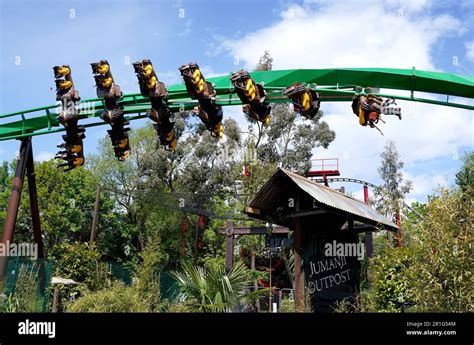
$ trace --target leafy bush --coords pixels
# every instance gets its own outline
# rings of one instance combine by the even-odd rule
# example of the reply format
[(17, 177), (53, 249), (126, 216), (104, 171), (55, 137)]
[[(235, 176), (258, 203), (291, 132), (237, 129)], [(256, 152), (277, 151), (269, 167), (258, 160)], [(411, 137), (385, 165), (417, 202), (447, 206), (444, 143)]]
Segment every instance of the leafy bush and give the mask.
[(387, 311), (389, 312), (400, 311), (406, 304), (411, 302), (413, 298), (412, 291), (409, 284), (409, 279), (406, 272), (412, 263), (413, 259), (408, 248), (388, 248), (383, 257), (377, 257), (373, 259), (372, 265), (372, 273), (373, 285), (372, 290), (374, 306), (377, 311)]
[(409, 234), (413, 250), (413, 258), (411, 267), (407, 274), (410, 278), (410, 285), (413, 290), (418, 312), (472, 312), (474, 308), (472, 294), (474, 283), (472, 253), (472, 244), (474, 240), (474, 226), (473, 222), (474, 210), (474, 203), (465, 200), (465, 192), (441, 190), (435, 196), (431, 198), (426, 206), (427, 211), (423, 218), (415, 224), (409, 224), (405, 231)]
[(83, 296), (77, 300), (67, 304), (66, 310), (72, 312), (154, 312), (161, 311), (163, 307), (160, 297), (160, 287), (159, 276), (157, 272), (161, 258), (159, 242), (158, 238), (149, 239), (141, 255), (142, 262), (138, 269), (131, 286), (125, 286), (122, 282), (113, 281), (110, 286), (97, 291), (82, 291)]
[(190, 311), (201, 312), (226, 312), (235, 310), (241, 302), (250, 302), (262, 295), (268, 293), (267, 289), (258, 290), (253, 292), (245, 292), (251, 280), (249, 274), (249, 270), (239, 261), (228, 274), (223, 266), (216, 268), (212, 266), (208, 268), (182, 263), (183, 272), (171, 272), (171, 275), (176, 279), (181, 291), (180, 298), (182, 298)]
[[(59, 305), (61, 308), (69, 302), (73, 301), (79, 296), (108, 287), (111, 283), (111, 273), (108, 268), (106, 263), (100, 261), (101, 256), (95, 244), (75, 242), (76, 243), (68, 243), (64, 242), (52, 248), (50, 257), (55, 263), (55, 276), (71, 279), (80, 284), (76, 285), (58, 285), (60, 298)], [(50, 292), (50, 297), (54, 294)]]
[(290, 299), (286, 297), (284, 298), (282, 298), (280, 306), (280, 312), (285, 313), (292, 313), (296, 312), (296, 306), (295, 301), (294, 299)]
[(410, 212), (405, 218), (401, 227), (406, 247), (398, 248), (385, 247), (381, 255), (372, 259), (370, 270), (372, 285), (367, 293), (360, 296), (357, 311), (400, 311), (414, 303), (411, 309), (421, 312), (472, 312), (474, 308), (472, 300), (472, 289), (474, 282), (472, 271), (472, 244), (474, 240), (473, 223), (474, 203), (466, 200), (466, 192), (457, 190), (441, 190), (429, 199), (426, 205), (415, 205), (417, 212)]
[(151, 311), (149, 306), (143, 298), (136, 286), (127, 287), (120, 282), (113, 282), (111, 287), (98, 291), (87, 294), (72, 303), (68, 304), (67, 311), (72, 312), (147, 312)]
[(77, 242), (73, 243), (62, 243), (53, 248), (51, 258), (55, 261), (57, 270), (56, 274), (64, 278), (68, 278), (85, 285), (90, 291), (96, 291), (108, 285), (110, 281), (111, 275), (105, 263), (100, 261), (101, 255), (94, 243), (84, 243)]

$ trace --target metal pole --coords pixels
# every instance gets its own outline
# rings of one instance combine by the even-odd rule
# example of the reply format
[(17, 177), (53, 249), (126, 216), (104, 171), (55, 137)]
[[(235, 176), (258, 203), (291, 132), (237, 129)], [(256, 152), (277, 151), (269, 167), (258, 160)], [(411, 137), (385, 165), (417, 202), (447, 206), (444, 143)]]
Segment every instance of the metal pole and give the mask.
[(98, 221), (99, 214), (100, 196), (100, 184), (97, 188), (96, 193), (95, 205), (94, 210), (92, 224), (91, 229), (90, 242), (92, 243), (96, 242), (96, 236)]
[(233, 264), (233, 249), (234, 229), (232, 220), (227, 222), (226, 235), (226, 242), (225, 263), (225, 267), (226, 273), (228, 273), (232, 270)]
[(39, 287), (42, 294), (44, 295), (46, 286), (45, 275), (45, 264), (43, 259), (45, 258), (44, 251), (44, 246), (42, 237), (41, 226), (38, 202), (37, 193), (36, 179), (36, 175), (34, 169), (34, 159), (32, 145), (30, 142), (27, 158), (26, 170), (28, 181), (28, 187), (33, 230), (34, 240), (37, 246), (37, 250), (39, 262)]
[(368, 186), (366, 185), (363, 186), (364, 194), (364, 203), (368, 204), (369, 201)]
[[(15, 171), (15, 177), (14, 177), (12, 190), (8, 205), (1, 242), (6, 247), (13, 239), (16, 221), (20, 204), (22, 190), (26, 167), (28, 152), (29, 154), (29, 148), (31, 144), (31, 138), (28, 137), (21, 141), (20, 154)], [(0, 281), (4, 278), (6, 272), (8, 257), (4, 256), (0, 256)]]
[(35, 242), (38, 246), (38, 258), (43, 260), (44, 256), (44, 246), (42, 236), (40, 218), (38, 202), (36, 181), (34, 167), (34, 163), (32, 145), (30, 144), (26, 168), (27, 172), (30, 206), (32, 221), (34, 237)]
[(295, 217), (295, 230), (294, 253), (294, 265), (295, 287), (295, 297), (296, 307), (297, 311), (302, 311), (304, 307), (304, 280), (303, 271), (301, 265), (301, 241), (302, 233), (300, 217)]
[(272, 255), (271, 248), (270, 246), (269, 255), (269, 266), (270, 270), (269, 285), (270, 290), (269, 291), (269, 312), (272, 312)]

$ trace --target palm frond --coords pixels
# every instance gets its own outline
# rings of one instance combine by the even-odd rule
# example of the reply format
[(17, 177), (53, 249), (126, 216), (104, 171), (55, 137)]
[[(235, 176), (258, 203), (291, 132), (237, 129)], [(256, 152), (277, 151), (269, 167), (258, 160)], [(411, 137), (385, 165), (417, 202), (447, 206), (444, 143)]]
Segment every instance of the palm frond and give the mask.
[(171, 272), (171, 274), (177, 282), (181, 290), (181, 294), (191, 310), (202, 312), (226, 312), (234, 310), (238, 306), (241, 301), (253, 301), (269, 290), (261, 290), (248, 293), (246, 289), (251, 280), (248, 270), (243, 263), (239, 262), (234, 267), (227, 275), (223, 268), (210, 268), (206, 269), (202, 267), (183, 263), (182, 268), (182, 272)]

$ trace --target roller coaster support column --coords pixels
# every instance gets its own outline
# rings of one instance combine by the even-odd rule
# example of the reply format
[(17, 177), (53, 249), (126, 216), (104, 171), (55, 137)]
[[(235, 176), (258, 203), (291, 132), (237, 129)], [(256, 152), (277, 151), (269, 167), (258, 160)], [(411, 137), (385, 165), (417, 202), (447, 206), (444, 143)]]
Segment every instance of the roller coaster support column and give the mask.
[(30, 202), (30, 206), (34, 236), (34, 240), (38, 247), (37, 250), (38, 255), (38, 259), (44, 259), (44, 249), (42, 237), (39, 210), (37, 196), (36, 178), (35, 177), (34, 165), (32, 145), (30, 144), (29, 152), (27, 161), (26, 170), (27, 168), (28, 185)]
[[(12, 190), (8, 205), (1, 242), (6, 249), (12, 242), (21, 199), (21, 194), (26, 171), (28, 171), (30, 205), (35, 242), (38, 246), (38, 258), (44, 258), (44, 254), (43, 243), (41, 235), (40, 219), (38, 206), (32, 147), (30, 136), (22, 140), (20, 150), (20, 154), (15, 171)], [(0, 256), (0, 281), (4, 278), (6, 271), (8, 260), (8, 256)]]
[[(26, 168), (27, 159), (31, 145), (31, 137), (21, 141), (20, 156), (16, 167), (12, 190), (8, 205), (6, 218), (5, 220), (1, 243), (6, 248), (12, 240), (16, 222), (21, 196), (21, 194)], [(8, 260), (8, 256), (0, 256), (0, 281), (4, 278), (6, 272), (6, 268)]]
[(33, 230), (34, 240), (37, 245), (37, 257), (40, 261), (39, 264), (39, 287), (42, 294), (44, 294), (46, 285), (45, 277), (44, 254), (44, 247), (42, 237), (39, 209), (37, 197), (37, 190), (35, 174), (34, 167), (33, 150), (30, 137), (30, 142), (26, 166), (26, 170), (28, 181), (28, 187)]

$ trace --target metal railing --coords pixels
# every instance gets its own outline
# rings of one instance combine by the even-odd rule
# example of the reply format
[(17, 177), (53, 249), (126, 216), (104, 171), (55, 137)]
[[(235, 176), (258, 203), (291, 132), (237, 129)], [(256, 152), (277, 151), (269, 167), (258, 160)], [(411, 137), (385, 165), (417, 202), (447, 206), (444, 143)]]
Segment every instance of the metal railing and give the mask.
[(322, 159), (312, 159), (311, 162), (311, 167), (310, 171), (339, 171), (338, 158), (324, 158)]

